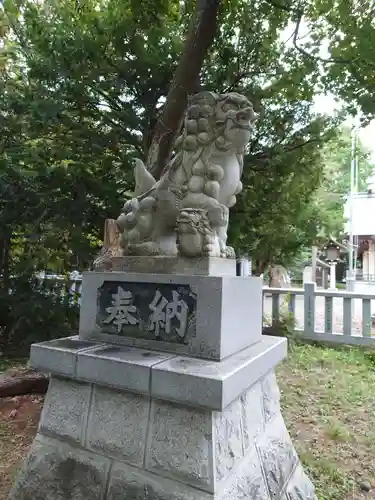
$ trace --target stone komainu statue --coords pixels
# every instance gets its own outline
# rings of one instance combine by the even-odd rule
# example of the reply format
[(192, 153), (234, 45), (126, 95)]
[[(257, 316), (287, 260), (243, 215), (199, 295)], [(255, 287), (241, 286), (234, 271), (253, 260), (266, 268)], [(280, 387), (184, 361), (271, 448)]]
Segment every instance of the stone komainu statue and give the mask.
[(229, 216), (229, 208), (236, 204), (236, 196), (242, 189), (241, 177), (243, 168), (243, 159), (245, 148), (250, 138), (252, 126), (255, 116), (252, 105), (247, 98), (237, 93), (219, 94), (204, 91), (192, 97), (185, 118), (183, 131), (175, 143), (175, 154), (159, 181), (156, 181), (140, 159), (136, 161), (135, 172), (136, 185), (134, 198), (126, 202), (121, 213), (116, 222), (120, 235), (120, 242), (124, 255), (148, 256), (153, 255), (173, 256), (182, 255), (188, 257), (206, 256), (234, 258), (234, 250), (226, 245)]

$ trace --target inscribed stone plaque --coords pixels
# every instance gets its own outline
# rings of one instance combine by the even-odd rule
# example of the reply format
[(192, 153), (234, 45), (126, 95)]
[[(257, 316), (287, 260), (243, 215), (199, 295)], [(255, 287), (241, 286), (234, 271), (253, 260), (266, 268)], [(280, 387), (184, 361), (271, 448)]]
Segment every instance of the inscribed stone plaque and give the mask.
[(194, 337), (196, 333), (196, 295), (191, 290), (190, 285), (165, 284), (161, 283), (144, 283), (105, 281), (102, 286), (98, 289), (96, 322), (102, 333), (113, 334), (121, 336), (187, 344), (190, 338)]

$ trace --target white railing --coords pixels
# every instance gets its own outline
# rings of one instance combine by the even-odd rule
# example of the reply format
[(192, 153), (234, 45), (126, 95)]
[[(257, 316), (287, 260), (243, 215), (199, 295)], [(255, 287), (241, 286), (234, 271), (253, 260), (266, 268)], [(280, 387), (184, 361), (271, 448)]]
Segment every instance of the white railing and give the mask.
[[(277, 326), (285, 311), (292, 314), (295, 322), (295, 328), (302, 338), (319, 342), (330, 342), (357, 345), (375, 345), (375, 328), (372, 324), (372, 310), (375, 314), (375, 289), (373, 294), (354, 293), (345, 291), (317, 289), (315, 283), (305, 283), (304, 288), (271, 288), (267, 286), (263, 287), (263, 315), (266, 319), (265, 326)], [(81, 278), (66, 279), (46, 277), (40, 280), (41, 290), (64, 300), (68, 299), (69, 303), (73, 305), (79, 305), (81, 292), (82, 282)]]
[(79, 305), (81, 296), (82, 278), (67, 278), (59, 276), (47, 276), (42, 278), (40, 277), (37, 278), (39, 292), (54, 296), (62, 301), (68, 300), (69, 304), (74, 305)]
[(363, 270), (361, 269), (357, 269), (356, 272), (356, 280), (361, 281), (372, 283), (374, 283), (375, 281), (375, 274), (373, 274), (363, 273)]
[(318, 341), (357, 345), (375, 345), (375, 328), (372, 324), (372, 309), (375, 313), (375, 294), (367, 294), (333, 290), (317, 289), (314, 283), (305, 283), (304, 288), (277, 288), (263, 287), (263, 310), (265, 318), (270, 317), (270, 324), (276, 327), (282, 316), (283, 311), (292, 313), (295, 321), (295, 328), (302, 338)]

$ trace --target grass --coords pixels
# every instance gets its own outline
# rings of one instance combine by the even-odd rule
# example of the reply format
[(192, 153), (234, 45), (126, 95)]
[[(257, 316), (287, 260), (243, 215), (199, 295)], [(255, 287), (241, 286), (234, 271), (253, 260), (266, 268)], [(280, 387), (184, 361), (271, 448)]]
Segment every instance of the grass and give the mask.
[[(287, 360), (278, 368), (278, 379), (282, 395), (282, 410), (291, 436), (306, 470), (315, 484), (319, 500), (356, 500), (375, 499), (375, 351), (352, 348), (333, 349), (308, 345), (294, 345)], [(41, 406), (41, 400), (29, 397), (17, 402), (0, 399), (0, 500), (5, 500), (15, 473), (35, 434)], [(368, 494), (362, 491), (359, 484), (364, 481), (370, 482), (373, 489)], [(9, 412), (17, 406), (17, 416), (13, 419), (9, 419)], [(0, 366), (0, 370), (7, 368), (12, 364), (3, 360)]]
[(374, 498), (374, 490), (368, 494), (361, 490), (360, 484), (365, 481), (375, 486), (375, 352), (356, 348), (333, 349), (308, 345), (294, 347), (287, 360), (278, 369), (278, 379), (282, 395), (282, 409), (288, 428), (301, 459), (316, 487), (319, 500), (353, 500)]

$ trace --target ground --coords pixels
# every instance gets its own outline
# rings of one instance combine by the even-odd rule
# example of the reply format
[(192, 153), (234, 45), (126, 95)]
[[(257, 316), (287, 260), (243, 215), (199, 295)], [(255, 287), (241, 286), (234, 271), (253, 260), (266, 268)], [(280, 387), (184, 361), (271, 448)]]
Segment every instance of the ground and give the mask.
[[(338, 350), (304, 345), (292, 347), (287, 361), (278, 368), (278, 379), (282, 395), (282, 409), (288, 428), (305, 467), (316, 485), (319, 500), (358, 500), (375, 499), (375, 351), (347, 348)], [(26, 453), (36, 431), (43, 399), (29, 396), (0, 400), (0, 500), (5, 500), (17, 469)], [(371, 487), (371, 492), (365, 493), (363, 487)]]
[[(0, 500), (6, 500), (12, 481), (22, 460), (26, 454), (36, 432), (43, 400), (41, 397), (33, 396), (21, 396), (23, 397), (5, 398), (0, 398)], [(0, 358), (0, 373), (11, 367), (16, 367), (25, 365), (25, 360), (14, 361), (11, 363)]]
[[(288, 428), (301, 459), (314, 482), (320, 500), (354, 500), (375, 499), (375, 351), (347, 348), (338, 350), (304, 345), (296, 347), (291, 351), (288, 359), (278, 370), (278, 379), (282, 395), (282, 409)], [(372, 491), (366, 494), (360, 487), (371, 486)]]

